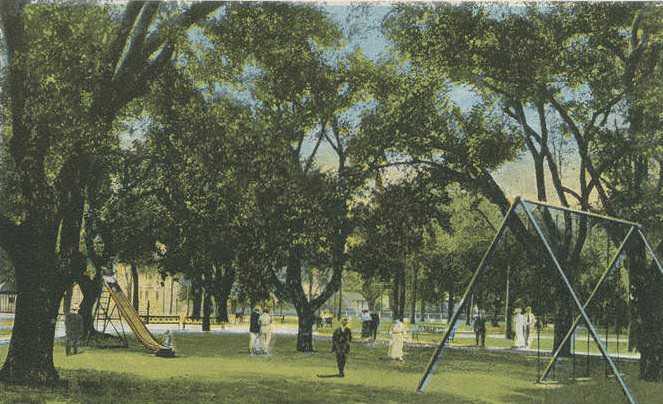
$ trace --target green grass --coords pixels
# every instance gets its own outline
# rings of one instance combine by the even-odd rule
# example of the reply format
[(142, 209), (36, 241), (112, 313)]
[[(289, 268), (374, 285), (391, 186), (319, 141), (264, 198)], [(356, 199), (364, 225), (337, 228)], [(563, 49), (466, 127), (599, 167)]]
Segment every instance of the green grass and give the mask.
[[(338, 403), (352, 402), (379, 403), (490, 403), (577, 403), (622, 402), (622, 394), (615, 380), (603, 378), (603, 363), (592, 359), (592, 381), (585, 383), (569, 383), (569, 361), (558, 366), (556, 376), (563, 382), (555, 388), (538, 386), (534, 383), (537, 369), (536, 357), (474, 350), (446, 350), (444, 361), (425, 393), (417, 396), (414, 391), (433, 350), (427, 348), (406, 348), (406, 363), (393, 363), (384, 359), (388, 346), (380, 344), (372, 346), (359, 343), (353, 344), (346, 371), (346, 378), (317, 379), (316, 374), (332, 374), (336, 372), (334, 356), (330, 352), (330, 341), (316, 341), (317, 353), (303, 354), (295, 352), (295, 337), (276, 337), (274, 353), (270, 358), (250, 357), (247, 353), (248, 337), (239, 335), (210, 335), (196, 336), (176, 335), (175, 341), (178, 357), (171, 359), (157, 358), (134, 344), (129, 349), (101, 349), (83, 348), (81, 355), (66, 357), (62, 344), (55, 347), (55, 362), (63, 379), (67, 380), (68, 387), (37, 388), (0, 384), (0, 402), (106, 402), (121, 403), (180, 402), (191, 403), (216, 402), (240, 403), (293, 402)], [(630, 385), (641, 403), (656, 403), (663, 395), (663, 385), (637, 381), (637, 364), (623, 364)], [(0, 360), (4, 360), (7, 346), (0, 346)]]

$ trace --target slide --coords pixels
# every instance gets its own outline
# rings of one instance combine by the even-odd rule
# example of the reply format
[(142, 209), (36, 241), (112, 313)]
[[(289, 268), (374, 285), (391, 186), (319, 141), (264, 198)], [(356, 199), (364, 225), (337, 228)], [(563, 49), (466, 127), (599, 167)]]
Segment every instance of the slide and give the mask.
[(148, 349), (154, 352), (159, 356), (169, 357), (175, 355), (171, 348), (161, 345), (150, 332), (142, 321), (125, 295), (117, 284), (111, 284), (103, 282), (120, 312), (122, 317), (132, 330), (137, 339)]

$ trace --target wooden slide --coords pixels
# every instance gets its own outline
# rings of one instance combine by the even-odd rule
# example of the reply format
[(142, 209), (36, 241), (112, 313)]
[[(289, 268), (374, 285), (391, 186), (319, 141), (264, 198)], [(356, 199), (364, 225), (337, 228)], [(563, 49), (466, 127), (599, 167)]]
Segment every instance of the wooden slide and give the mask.
[(170, 357), (175, 356), (172, 348), (164, 346), (157, 341), (147, 328), (117, 283), (110, 284), (104, 281), (104, 285), (108, 290), (122, 317), (132, 330), (137, 339), (149, 350), (155, 352), (157, 356)]

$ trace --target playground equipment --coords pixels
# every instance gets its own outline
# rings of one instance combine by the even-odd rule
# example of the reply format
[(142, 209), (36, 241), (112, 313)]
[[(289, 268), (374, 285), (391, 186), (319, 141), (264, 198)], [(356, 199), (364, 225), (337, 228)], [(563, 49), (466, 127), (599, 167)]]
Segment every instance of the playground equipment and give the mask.
[[(139, 342), (149, 350), (161, 357), (174, 357), (174, 352), (171, 347), (165, 346), (158, 342), (146, 327), (120, 287), (117, 283), (110, 283), (103, 280), (103, 285), (108, 296), (105, 306), (103, 303), (103, 299), (99, 298), (98, 309), (101, 309), (104, 319), (104, 331), (109, 323), (127, 346), (127, 342), (122, 323), (120, 321), (120, 329), (113, 324), (112, 320), (116, 309), (119, 317), (124, 320), (131, 329)], [(111, 300), (115, 305), (111, 308), (110, 304)]]
[[(587, 312), (588, 307), (607, 280), (624, 259), (626, 245), (629, 240), (638, 239), (643, 243), (655, 266), (662, 275), (663, 273), (661, 263), (642, 231), (640, 224), (598, 214), (551, 205), (546, 203), (523, 200), (517, 197), (506, 214), (500, 227), (474, 273), (449, 323), (447, 330), (432, 357), (416, 391), (422, 394), (442, 359), (443, 349), (449, 342), (455, 326), (460, 316), (471, 297), (477, 283), (490, 266), (498, 246), (504, 238), (507, 229), (514, 227), (516, 231), (523, 231), (526, 224), (534, 229), (533, 238), (543, 245), (543, 252), (541, 259), (551, 262), (555, 278), (561, 281), (564, 289), (573, 300), (573, 305), (579, 312), (562, 341), (553, 354), (548, 364), (538, 378), (538, 382), (545, 382), (553, 370), (563, 348), (572, 336), (582, 320), (593, 338), (602, 356), (606, 361), (629, 403), (637, 403), (636, 398), (630, 390), (607, 348), (607, 340), (604, 342)], [(625, 234), (617, 250), (584, 303), (580, 299), (578, 293), (567, 276), (553, 247), (555, 240), (551, 240), (545, 236), (542, 224), (538, 223), (533, 210), (542, 217), (550, 219), (550, 211), (561, 212), (567, 218), (572, 216), (584, 220), (592, 219), (623, 228)], [(540, 346), (537, 352), (540, 359)]]

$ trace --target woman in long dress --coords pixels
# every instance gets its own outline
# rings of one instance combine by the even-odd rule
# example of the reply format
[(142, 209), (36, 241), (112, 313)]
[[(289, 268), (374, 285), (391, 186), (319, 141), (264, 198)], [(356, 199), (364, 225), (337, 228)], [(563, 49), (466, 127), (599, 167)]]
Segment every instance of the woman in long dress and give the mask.
[(514, 322), (514, 330), (515, 334), (514, 339), (514, 348), (521, 348), (525, 347), (526, 342), (525, 341), (525, 329), (526, 321), (525, 317), (522, 313), (521, 309), (516, 309), (513, 320)]
[(531, 307), (527, 307), (525, 314), (525, 325), (526, 333), (525, 338), (526, 348), (530, 348), (532, 345), (534, 339), (534, 335), (536, 331), (536, 318), (532, 311)]
[(407, 334), (407, 330), (403, 322), (399, 318), (394, 324), (392, 330), (392, 338), (390, 346), (388, 351), (388, 355), (389, 359), (403, 361), (403, 348), (404, 344)]

